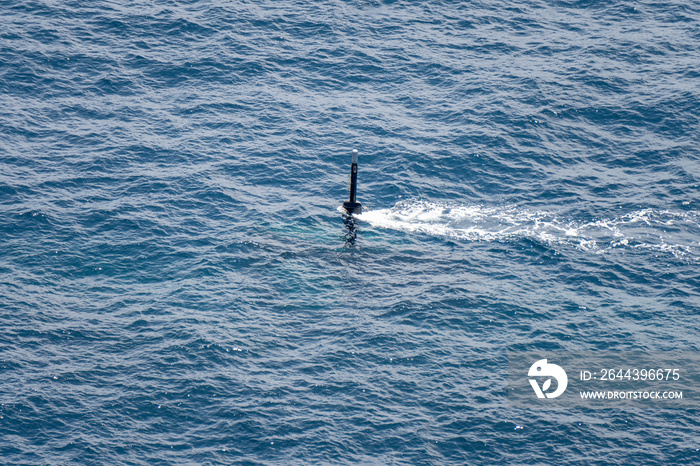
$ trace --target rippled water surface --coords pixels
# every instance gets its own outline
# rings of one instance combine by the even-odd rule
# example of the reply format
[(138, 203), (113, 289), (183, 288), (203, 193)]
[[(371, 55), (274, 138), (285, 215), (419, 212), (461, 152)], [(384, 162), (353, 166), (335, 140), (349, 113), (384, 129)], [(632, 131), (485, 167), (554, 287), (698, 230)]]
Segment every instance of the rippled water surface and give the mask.
[[(0, 1), (0, 457), (5, 464), (689, 464), (700, 462), (700, 424), (696, 407), (669, 410), (635, 406), (548, 412), (508, 408), (506, 351), (698, 351), (700, 303), (700, 71), (700, 6), (694, 1), (317, 1)], [(360, 150), (358, 197), (365, 211), (346, 223), (337, 207), (347, 198), (351, 149)]]

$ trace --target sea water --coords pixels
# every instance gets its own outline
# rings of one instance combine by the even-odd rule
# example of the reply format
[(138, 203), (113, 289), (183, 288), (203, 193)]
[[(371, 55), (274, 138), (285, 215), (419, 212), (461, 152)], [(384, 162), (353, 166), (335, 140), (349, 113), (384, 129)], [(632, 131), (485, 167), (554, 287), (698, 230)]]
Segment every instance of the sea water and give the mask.
[[(633, 405), (549, 411), (514, 409), (508, 405), (507, 351), (697, 352), (700, 347), (698, 320), (700, 312), (700, 72), (700, 7), (693, 1), (274, 1), (102, 1), (0, 0), (0, 459), (3, 464), (695, 464), (700, 461), (699, 410)], [(358, 194), (364, 213), (347, 222), (338, 208), (348, 195), (351, 150), (360, 151)]]

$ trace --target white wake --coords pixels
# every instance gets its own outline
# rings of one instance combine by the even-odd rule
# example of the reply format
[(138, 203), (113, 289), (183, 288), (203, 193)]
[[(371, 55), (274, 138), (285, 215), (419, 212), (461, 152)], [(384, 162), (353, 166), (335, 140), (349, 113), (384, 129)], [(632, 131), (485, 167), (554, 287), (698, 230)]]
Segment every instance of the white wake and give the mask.
[(474, 241), (508, 241), (526, 237), (551, 245), (570, 244), (587, 251), (602, 253), (618, 248), (649, 249), (695, 260), (700, 260), (700, 215), (699, 211), (675, 212), (664, 210), (644, 209), (627, 213), (616, 217), (585, 222), (560, 218), (551, 213), (510, 206), (489, 207), (477, 205), (460, 205), (419, 200), (407, 200), (397, 203), (393, 208), (367, 211), (357, 217), (375, 227)]

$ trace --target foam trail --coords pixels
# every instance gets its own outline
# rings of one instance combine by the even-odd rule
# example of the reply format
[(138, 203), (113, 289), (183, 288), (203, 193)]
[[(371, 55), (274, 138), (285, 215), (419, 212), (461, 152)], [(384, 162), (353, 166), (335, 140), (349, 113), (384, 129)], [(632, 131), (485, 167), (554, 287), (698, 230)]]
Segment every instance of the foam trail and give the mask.
[(700, 213), (696, 211), (686, 212), (647, 209), (631, 212), (618, 217), (585, 222), (565, 220), (545, 211), (532, 211), (513, 206), (490, 207), (475, 205), (461, 205), (415, 200), (399, 201), (393, 208), (367, 211), (358, 217), (376, 227), (474, 241), (508, 241), (526, 237), (551, 245), (568, 244), (597, 253), (604, 253), (617, 248), (648, 249), (700, 261)]

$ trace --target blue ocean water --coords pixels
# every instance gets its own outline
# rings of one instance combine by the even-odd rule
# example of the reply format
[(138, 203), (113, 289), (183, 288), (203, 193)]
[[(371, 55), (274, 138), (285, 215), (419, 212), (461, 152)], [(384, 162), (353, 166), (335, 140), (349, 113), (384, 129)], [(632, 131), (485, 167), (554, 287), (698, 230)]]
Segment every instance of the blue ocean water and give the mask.
[[(692, 1), (340, 1), (0, 1), (0, 457), (5, 464), (691, 464), (700, 462), (700, 423), (697, 409), (612, 408), (546, 412), (508, 408), (506, 351), (698, 351), (700, 347), (700, 135), (700, 5)], [(337, 209), (348, 194), (350, 150), (360, 150), (358, 197), (365, 211), (348, 227)]]

